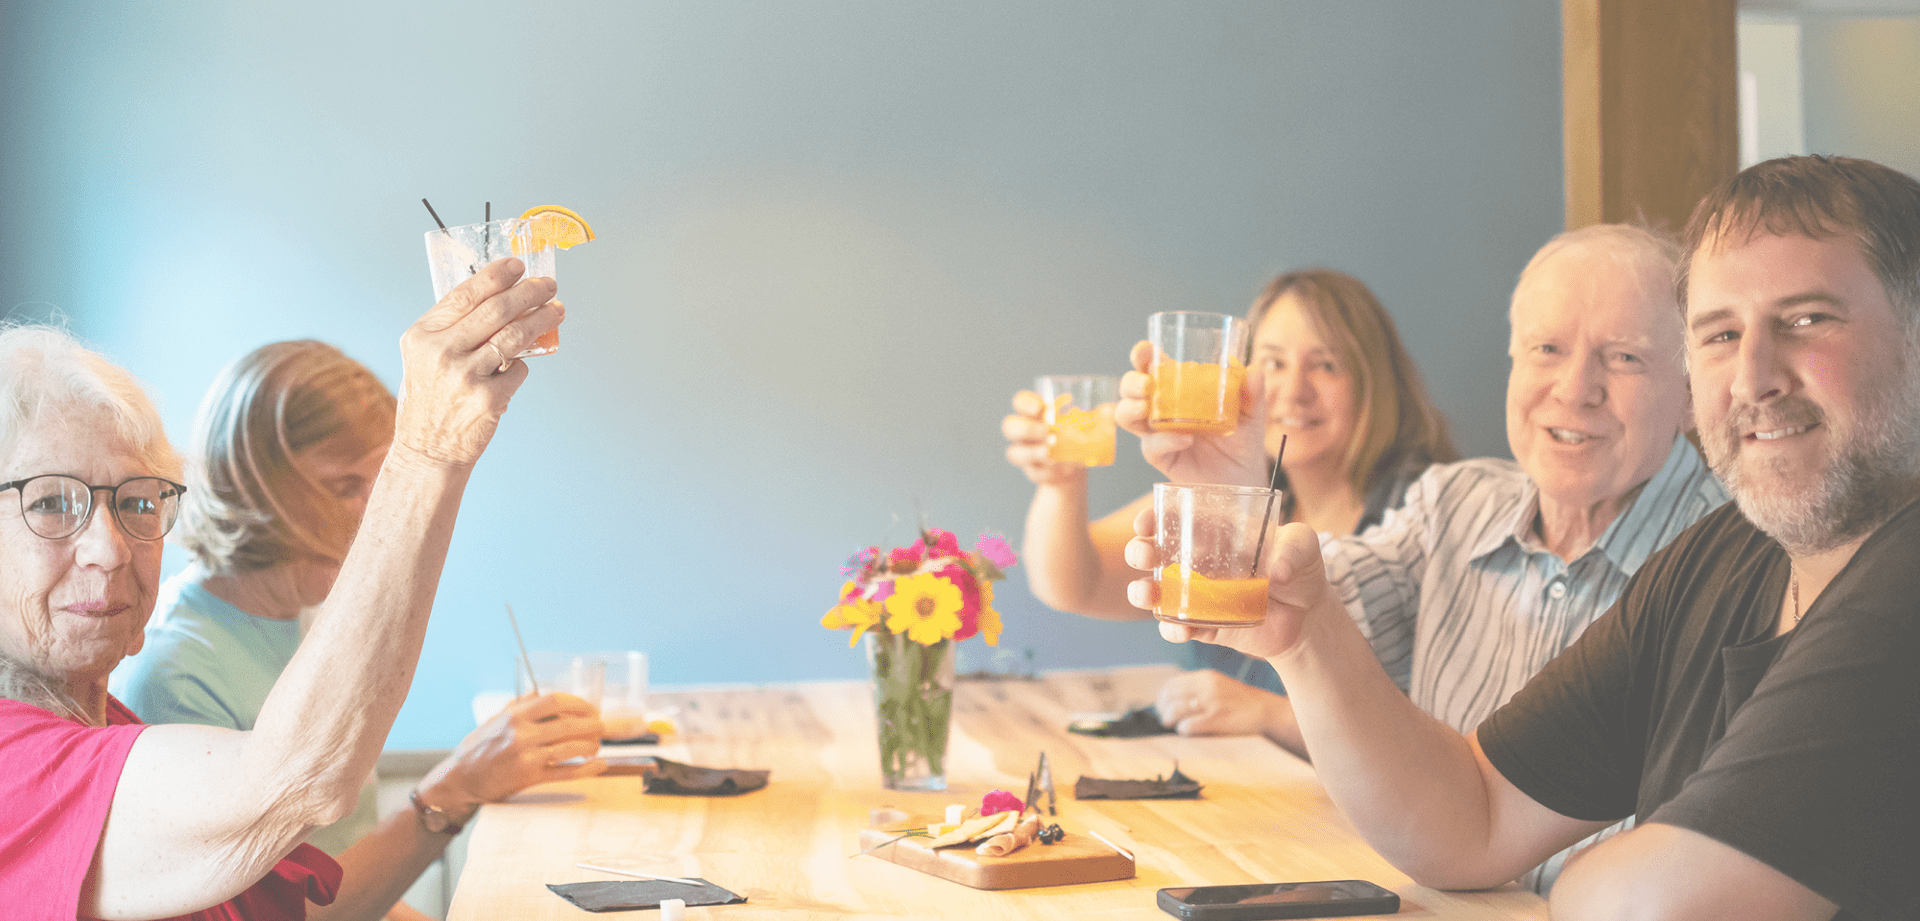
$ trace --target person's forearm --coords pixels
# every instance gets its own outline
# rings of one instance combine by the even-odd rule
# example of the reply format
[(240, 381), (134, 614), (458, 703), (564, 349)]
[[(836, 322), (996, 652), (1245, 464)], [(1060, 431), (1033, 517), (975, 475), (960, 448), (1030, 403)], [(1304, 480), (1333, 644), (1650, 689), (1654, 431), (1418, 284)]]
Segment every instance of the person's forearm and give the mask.
[(337, 857), (343, 869), (343, 880), (334, 902), (327, 906), (310, 906), (306, 916), (311, 921), (377, 921), (386, 917), (413, 883), (446, 848), (452, 836), (426, 830), (412, 809), (391, 814)]
[(1126, 585), (1136, 574), (1124, 565), (1119, 546), (1103, 549), (1097, 545), (1089, 517), (1085, 473), (1064, 482), (1038, 486), (1027, 516), (1022, 559), (1032, 592), (1038, 600), (1057, 610), (1105, 619), (1138, 620), (1146, 614), (1126, 601)]
[(1303, 640), (1287, 653), (1270, 659), (1289, 691), (1288, 707), (1304, 746), (1311, 752), (1317, 775), (1337, 805), (1373, 847), (1397, 867), (1424, 884), (1445, 888), (1476, 888), (1503, 883), (1528, 867), (1507, 868), (1487, 855), (1492, 812), (1476, 756), (1467, 739), (1414, 706), (1380, 668), (1367, 641), (1332, 599), (1303, 623)]
[(1285, 695), (1268, 694), (1261, 731), (1266, 738), (1299, 757), (1310, 760), (1300, 728), (1292, 707), (1291, 698)]
[(136, 740), (125, 763), (82, 899), (82, 913), (108, 920), (188, 913), (227, 899), (258, 881), (313, 828), (336, 820), (350, 810), (409, 688), (467, 470), (394, 462), (395, 450), (375, 485), (366, 516), (321, 615), (266, 700), (252, 732), (183, 724), (150, 727)]
[(317, 824), (333, 821), (350, 809), (364, 779), (373, 768), (388, 731), (409, 690), (469, 469), (411, 460), (396, 447), (376, 480), (366, 514), (337, 579), (310, 631), (265, 702), (247, 743), (247, 767), (263, 783), (277, 783), (287, 788), (261, 800), (297, 808), (316, 799), (332, 805), (335, 815), (319, 815)]

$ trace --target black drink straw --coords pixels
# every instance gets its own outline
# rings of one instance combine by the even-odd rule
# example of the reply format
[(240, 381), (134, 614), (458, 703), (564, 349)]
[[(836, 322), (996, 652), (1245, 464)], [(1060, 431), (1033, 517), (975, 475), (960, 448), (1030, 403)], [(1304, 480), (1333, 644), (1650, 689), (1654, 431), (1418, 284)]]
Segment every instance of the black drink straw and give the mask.
[(1283, 433), (1270, 479), (1270, 491), (1266, 507), (1263, 514), (1261, 531), (1249, 578), (1256, 574), (1264, 548), (1264, 541), (1267, 530), (1267, 521), (1271, 516), (1274, 498), (1277, 491), (1278, 480), (1282, 469), (1281, 462), (1283, 458), (1287, 435)]
[(447, 227), (434, 210), (426, 198), (422, 197), (421, 201), (442, 231), (447, 231)]

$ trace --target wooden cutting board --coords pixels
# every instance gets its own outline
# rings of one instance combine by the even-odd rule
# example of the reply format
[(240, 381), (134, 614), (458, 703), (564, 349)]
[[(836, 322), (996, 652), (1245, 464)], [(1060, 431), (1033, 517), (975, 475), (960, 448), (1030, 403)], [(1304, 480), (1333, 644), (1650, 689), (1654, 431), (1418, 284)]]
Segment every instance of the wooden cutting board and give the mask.
[[(979, 890), (998, 890), (1028, 888), (1127, 879), (1135, 875), (1135, 862), (1085, 833), (1063, 826), (1068, 835), (1053, 846), (1035, 842), (1005, 857), (989, 857), (974, 853), (977, 843), (933, 850), (924, 845), (930, 839), (922, 837), (906, 838), (871, 851), (869, 855)], [(860, 849), (872, 848), (898, 836), (898, 832), (870, 828), (860, 834)]]

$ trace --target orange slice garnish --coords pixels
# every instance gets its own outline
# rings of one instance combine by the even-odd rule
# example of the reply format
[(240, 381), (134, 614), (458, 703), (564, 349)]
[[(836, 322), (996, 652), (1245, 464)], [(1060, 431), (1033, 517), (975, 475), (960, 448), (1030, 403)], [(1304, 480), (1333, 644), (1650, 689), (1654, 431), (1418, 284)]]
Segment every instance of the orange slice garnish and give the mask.
[(550, 244), (561, 250), (595, 239), (592, 229), (578, 214), (567, 208), (559, 206), (540, 206), (528, 210), (521, 217), (532, 222), (533, 246), (537, 250)]

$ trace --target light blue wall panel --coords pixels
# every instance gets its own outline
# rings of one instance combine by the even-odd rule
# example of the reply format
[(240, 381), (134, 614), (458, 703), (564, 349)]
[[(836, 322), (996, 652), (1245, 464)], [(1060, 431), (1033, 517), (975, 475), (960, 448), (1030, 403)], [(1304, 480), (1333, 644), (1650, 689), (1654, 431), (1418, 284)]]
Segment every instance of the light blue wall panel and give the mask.
[[(456, 221), (556, 202), (592, 219), (601, 240), (561, 255), (559, 272), (570, 315), (561, 356), (539, 360), (470, 487), (415, 689), (389, 743), (397, 748), (450, 745), (470, 727), (469, 696), (508, 683), (511, 642), (500, 604), (512, 600), (535, 647), (648, 649), (662, 684), (858, 676), (863, 660), (816, 623), (838, 587), (837, 564), (857, 546), (906, 539), (919, 512), (957, 532), (1019, 534), (1030, 487), (1004, 460), (998, 425), (1010, 394), (1038, 373), (1118, 370), (1153, 310), (1241, 310), (1269, 275), (1308, 263), (1342, 267), (1373, 283), (1397, 318), (1467, 452), (1504, 454), (1505, 298), (1524, 259), (1562, 224), (1558, 9), (1528, 0), (1268, 2), (657, 2), (249, 4), (10, 1), (0, 13), (0, 308), (31, 316), (52, 310), (156, 387), (177, 438), (219, 365), (264, 341), (311, 336), (335, 342), (397, 384), (397, 336), (428, 304), (422, 195)], [(1147, 624), (1109, 625), (1048, 612), (1030, 598), (1017, 571), (1000, 593), (1008, 647), (1049, 668), (1160, 660), (1168, 653)], [(1095, 505), (1111, 508), (1146, 489), (1151, 474), (1128, 443), (1120, 466), (1094, 474)]]

